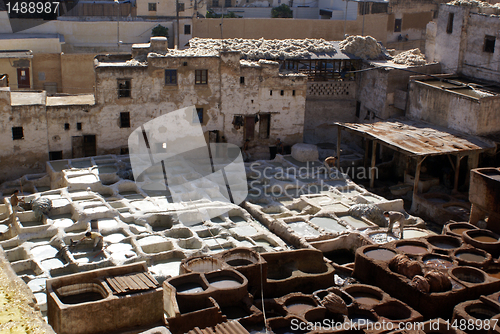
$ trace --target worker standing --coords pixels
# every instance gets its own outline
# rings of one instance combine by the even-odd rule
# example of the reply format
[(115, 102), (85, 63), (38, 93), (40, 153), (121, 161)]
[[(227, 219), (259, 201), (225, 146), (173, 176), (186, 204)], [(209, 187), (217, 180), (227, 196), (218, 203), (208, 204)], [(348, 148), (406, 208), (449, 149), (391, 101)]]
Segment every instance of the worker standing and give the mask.
[(395, 211), (386, 211), (382, 214), (389, 219), (388, 228), (388, 234), (393, 232), (392, 231), (393, 227), (396, 222), (399, 222), (400, 235), (400, 239), (403, 239), (403, 231), (404, 227), (405, 217), (401, 212)]
[(277, 154), (279, 154), (283, 155), (284, 151), (283, 143), (282, 143), (280, 138), (277, 138), (276, 145)]
[(21, 211), (25, 211), (24, 210), (19, 204), (20, 202), (24, 203), (24, 199), (19, 199), (18, 196), (19, 190), (16, 189), (13, 193), (10, 198), (10, 202), (12, 207), (13, 212)]

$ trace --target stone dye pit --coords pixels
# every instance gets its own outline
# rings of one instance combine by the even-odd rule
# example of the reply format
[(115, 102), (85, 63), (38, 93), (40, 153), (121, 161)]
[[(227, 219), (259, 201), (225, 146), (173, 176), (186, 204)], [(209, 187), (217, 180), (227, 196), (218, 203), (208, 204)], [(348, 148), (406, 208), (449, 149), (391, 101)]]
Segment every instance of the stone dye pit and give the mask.
[[(435, 292), (419, 297), (423, 304), (411, 302), (393, 292), (386, 284), (395, 278), (373, 282), (370, 276), (374, 269), (362, 263), (384, 263), (397, 254), (406, 253), (427, 267), (447, 272), (454, 279), (451, 302), (462, 302), (462, 291), (489, 291), (496, 284), (497, 261), (481, 246), (470, 249), (451, 234), (439, 236), (419, 227), (423, 221), (404, 212), (402, 200), (389, 201), (362, 188), (339, 172), (329, 179), (317, 170), (320, 164), (306, 166), (292, 158), (279, 156), (273, 161), (261, 161), (247, 165), (249, 196), (242, 206), (206, 201), (201, 197), (188, 202), (172, 203), (172, 192), (151, 190), (152, 174), (137, 184), (127, 178), (128, 157), (109, 156), (48, 162), (48, 175), (23, 178), (26, 189), (33, 190), (24, 199), (48, 198), (54, 203), (49, 214), (38, 217), (30, 210), (13, 214), (8, 198), (1, 207), (4, 230), (0, 243), (13, 269), (32, 291), (40, 307), (58, 331), (71, 333), (67, 324), (82, 322), (81, 314), (88, 308), (115, 305), (125, 296), (136, 296), (121, 289), (120, 281), (106, 281), (107, 277), (129, 275), (126, 268), (134, 268), (132, 272), (145, 273), (163, 287), (162, 310), (172, 333), (184, 333), (196, 327), (203, 328), (229, 320), (236, 320), (249, 330), (266, 326), (275, 333), (287, 332), (292, 320), (317, 321), (328, 318), (339, 322), (416, 321), (433, 319), (421, 306), (434, 300)], [(393, 210), (403, 212), (410, 227), (405, 228), (405, 240), (400, 240), (398, 225), (390, 235), (374, 212)], [(84, 241), (73, 247), (71, 242), (81, 239), (88, 230), (100, 231), (104, 238), (104, 251), (94, 251), (92, 241)], [(366, 205), (366, 216), (350, 209), (354, 205)], [(186, 171), (186, 181), (195, 177), (194, 172)], [(482, 260), (462, 258), (466, 257), (484, 255)], [(144, 317), (151, 327), (157, 321)], [(452, 307), (446, 311), (449, 320), (453, 312)], [(206, 220), (201, 211), (214, 217)], [(226, 213), (218, 214), (222, 205)], [(289, 245), (301, 249), (291, 251)], [(368, 250), (359, 257), (359, 250)], [(210, 192), (209, 185), (201, 191)], [(181, 224), (179, 216), (188, 224)], [(488, 240), (478, 241), (488, 245)]]

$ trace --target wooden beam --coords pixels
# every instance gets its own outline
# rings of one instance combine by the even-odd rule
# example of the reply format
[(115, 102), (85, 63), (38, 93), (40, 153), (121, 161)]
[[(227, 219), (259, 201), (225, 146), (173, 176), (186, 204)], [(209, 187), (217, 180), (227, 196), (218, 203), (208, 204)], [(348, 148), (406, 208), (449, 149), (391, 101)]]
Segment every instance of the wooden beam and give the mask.
[(374, 187), (375, 177), (375, 170), (376, 158), (376, 154), (377, 142), (374, 140), (372, 143), (372, 154), (370, 176), (370, 188), (372, 188)]
[(479, 153), (474, 153), (468, 156), (468, 165), (465, 184), (466, 184), (467, 187), (469, 187), (470, 181), (470, 171), (478, 167), (479, 159)]
[(449, 160), (450, 164), (452, 167), (453, 171), (454, 171), (456, 170), (455, 165), (452, 160), (450, 154), (447, 154), (447, 156)]
[(340, 151), (341, 137), (341, 130), (342, 130), (341, 126), (337, 126), (337, 168), (340, 172), (340, 155), (341, 149)]

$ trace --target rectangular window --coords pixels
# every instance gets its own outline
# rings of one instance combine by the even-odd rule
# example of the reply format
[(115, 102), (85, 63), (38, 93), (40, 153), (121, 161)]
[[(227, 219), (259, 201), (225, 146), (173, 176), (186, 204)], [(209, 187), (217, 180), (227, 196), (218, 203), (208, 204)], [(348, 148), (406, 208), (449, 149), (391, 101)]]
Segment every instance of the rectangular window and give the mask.
[(259, 138), (264, 139), (265, 139), (269, 138), (270, 132), (270, 114), (261, 114), (259, 118)]
[(375, 3), (372, 3), (371, 13), (373, 14), (382, 13), (387, 13), (388, 11), (388, 4), (386, 3), (379, 3), (373, 2)]
[(121, 148), (120, 149), (120, 155), (124, 155), (129, 154), (129, 148), (127, 147), (123, 147)]
[(448, 18), (447, 26), (446, 31), (448, 34), (452, 34), (453, 30), (453, 27), (454, 13), (449, 13)]
[(212, 2), (212, 6), (215, 7), (219, 7), (219, 1), (217, 0), (213, 0)]
[(208, 82), (208, 70), (195, 70), (195, 84), (207, 84)]
[(284, 96), (284, 90), (281, 90), (280, 93), (281, 96)]
[(240, 77), (240, 84), (245, 84), (245, 77)]
[(188, 35), (191, 34), (191, 25), (187, 24), (185, 24), (184, 27), (184, 34)]
[(177, 85), (177, 70), (173, 69), (166, 69), (165, 72), (165, 85)]
[(82, 129), (82, 123), (78, 122), (77, 125), (77, 130), (81, 131)]
[(120, 128), (130, 128), (130, 112), (120, 112)]
[(203, 124), (203, 113), (204, 109), (202, 108), (196, 108), (196, 110), (197, 122), (198, 120), (200, 124)]
[(131, 95), (131, 80), (129, 79), (119, 79), (117, 80), (118, 88), (118, 98), (123, 98), (130, 97)]
[(158, 4), (154, 3), (148, 3), (148, 11), (155, 11), (157, 10), (156, 5)]
[(65, 123), (64, 125), (64, 129), (66, 130), (70, 130), (70, 124), (69, 123)]
[(231, 0), (225, 0), (225, 3), (224, 5), (227, 9), (227, 7), (231, 7)]
[(394, 33), (395, 32), (401, 32), (402, 26), (402, 19), (395, 19)]
[(53, 151), (49, 152), (49, 159), (50, 161), (57, 160), (61, 160), (63, 157), (62, 151)]
[(295, 96), (295, 90), (292, 91), (292, 96)]
[(181, 12), (185, 10), (185, 8), (184, 3), (178, 3), (178, 7), (177, 7), (179, 12)]
[(272, 96), (272, 90), (270, 90), (270, 96)]
[(24, 139), (23, 128), (24, 127), (12, 127), (12, 134), (13, 140), (19, 140)]
[(370, 13), (370, 3), (364, 2), (360, 3), (358, 3), (358, 11), (360, 15), (365, 15)]
[(484, 52), (493, 53), (494, 53), (495, 48), (495, 44), (496, 38), (495, 36), (486, 35), (485, 37), (484, 44)]

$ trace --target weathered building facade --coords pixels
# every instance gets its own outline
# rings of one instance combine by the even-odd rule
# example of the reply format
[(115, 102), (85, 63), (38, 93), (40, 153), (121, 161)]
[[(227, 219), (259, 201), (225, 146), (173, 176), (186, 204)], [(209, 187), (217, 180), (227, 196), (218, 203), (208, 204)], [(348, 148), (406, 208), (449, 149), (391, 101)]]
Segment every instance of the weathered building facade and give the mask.
[(196, 105), (199, 118), (208, 141), (223, 141), (223, 135), (228, 142), (242, 146), (246, 139), (250, 140), (249, 153), (255, 158), (269, 158), (269, 146), (273, 146), (278, 138), (287, 146), (303, 141), (304, 116), (307, 76), (299, 73), (282, 73), (278, 62), (263, 60), (256, 61), (242, 60), (239, 52), (214, 50), (211, 54), (198, 56), (191, 51), (175, 51), (175, 55), (162, 54), (167, 50), (167, 39), (154, 37), (151, 44), (137, 45), (134, 49), (134, 55), (139, 61), (129, 56), (96, 56), (96, 80), (95, 103), (93, 94), (61, 97), (48, 97), (44, 93), (11, 92), (9, 88), (3, 88), (0, 107), (4, 116), (1, 126), (2, 138), (6, 148), (2, 152), (2, 170), (13, 174), (4, 176), (10, 177), (44, 169), (44, 162), (50, 159), (67, 158), (92, 155), (126, 153), (128, 137), (133, 130), (148, 121), (168, 112), (191, 105)]

